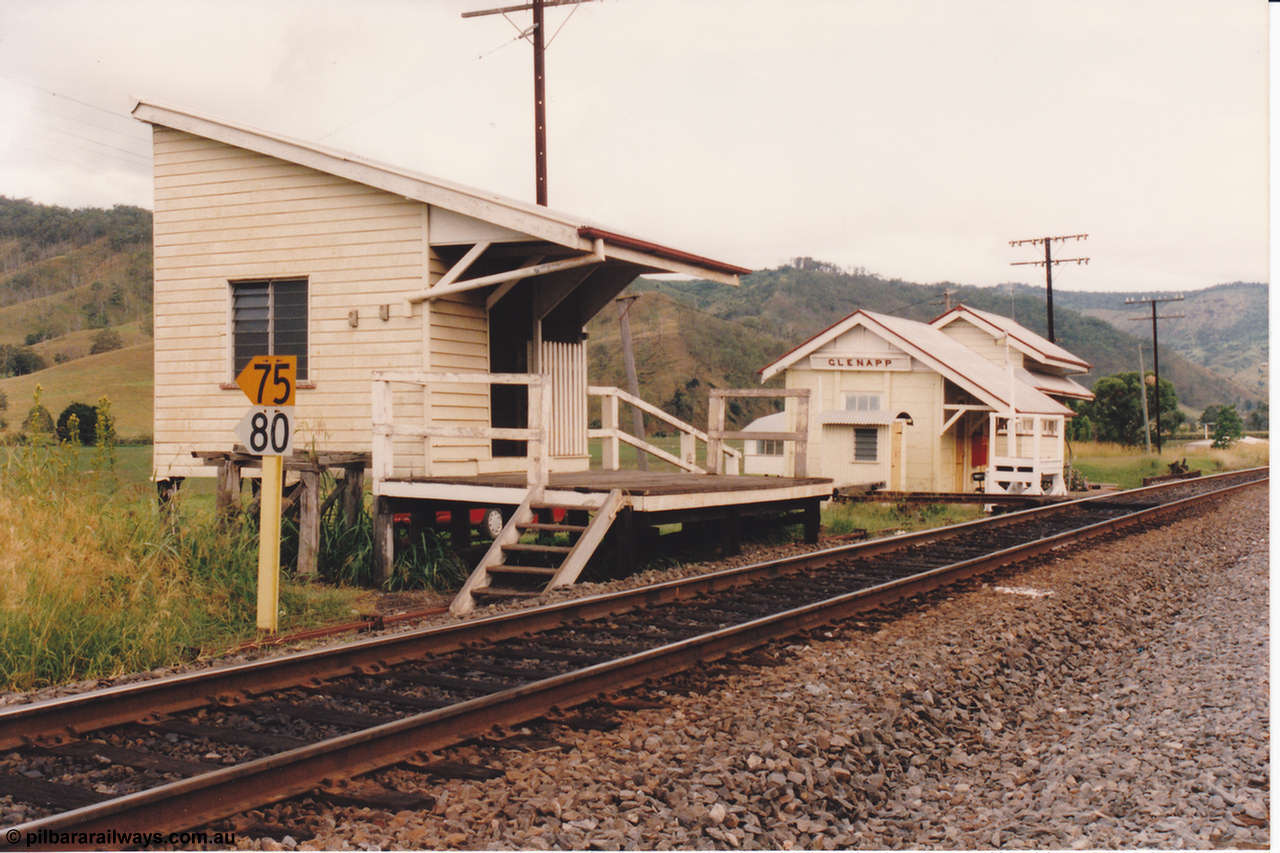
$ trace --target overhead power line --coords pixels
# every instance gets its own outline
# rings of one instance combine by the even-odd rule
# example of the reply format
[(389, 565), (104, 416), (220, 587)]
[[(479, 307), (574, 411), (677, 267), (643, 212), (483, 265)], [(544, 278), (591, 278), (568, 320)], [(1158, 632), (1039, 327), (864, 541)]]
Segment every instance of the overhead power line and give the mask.
[[(544, 12), (546, 8), (562, 6), (577, 6), (593, 0), (534, 0), (529, 3), (471, 11), (460, 13), (462, 18), (500, 15), (516, 28), (520, 38), (530, 39), (533, 47), (535, 183), (535, 193), (537, 205), (547, 206), (546, 104), (545, 85), (545, 50), (550, 41), (546, 39)], [(532, 26), (526, 29), (520, 27), (508, 17), (510, 12), (532, 11)], [(557, 35), (567, 22), (567, 18), (552, 36)]]
[(1011, 262), (1011, 265), (1044, 265), (1046, 274), (1046, 303), (1047, 337), (1050, 342), (1056, 342), (1054, 324), (1052, 282), (1052, 267), (1064, 263), (1088, 264), (1090, 258), (1086, 257), (1059, 259), (1053, 259), (1051, 255), (1051, 244), (1055, 241), (1075, 240), (1079, 241), (1088, 239), (1088, 234), (1071, 234), (1014, 240), (1008, 241), (1011, 248), (1027, 244), (1044, 244), (1044, 260)]

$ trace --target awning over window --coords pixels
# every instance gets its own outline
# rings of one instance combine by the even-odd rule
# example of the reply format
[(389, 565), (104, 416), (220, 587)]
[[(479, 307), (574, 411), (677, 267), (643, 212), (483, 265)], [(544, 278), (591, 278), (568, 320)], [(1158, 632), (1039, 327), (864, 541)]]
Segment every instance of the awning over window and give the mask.
[(890, 424), (895, 419), (886, 411), (864, 411), (830, 410), (819, 413), (819, 422), (823, 424), (851, 425), (856, 426), (877, 426)]

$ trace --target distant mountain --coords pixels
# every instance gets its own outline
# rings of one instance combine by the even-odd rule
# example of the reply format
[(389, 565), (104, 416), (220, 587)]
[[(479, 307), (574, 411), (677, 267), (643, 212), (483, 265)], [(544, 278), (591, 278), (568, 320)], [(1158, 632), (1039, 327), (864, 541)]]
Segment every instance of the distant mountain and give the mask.
[[(1032, 287), (981, 288), (947, 282), (921, 285), (897, 279), (886, 279), (864, 271), (847, 272), (821, 262), (801, 258), (797, 264), (760, 271), (744, 277), (740, 289), (702, 281), (662, 281), (642, 278), (631, 287), (636, 292), (662, 294), (685, 303), (710, 317), (741, 324), (741, 334), (754, 337), (767, 347), (769, 338), (775, 339), (772, 351), (750, 367), (756, 370), (815, 333), (860, 307), (926, 322), (944, 311), (944, 291), (951, 291), (951, 300), (1007, 315), (1042, 335), (1046, 331), (1043, 294)], [(1089, 384), (1104, 375), (1137, 369), (1138, 337), (1101, 319), (1070, 309), (1055, 290), (1055, 331), (1060, 344), (1093, 364), (1094, 369), (1084, 380)], [(1249, 406), (1266, 398), (1265, 393), (1222, 376), (1176, 352), (1161, 339), (1161, 373), (1175, 384), (1180, 402), (1196, 412), (1211, 404), (1230, 403)], [(642, 330), (633, 322), (637, 337)]]
[[(1162, 354), (1168, 346), (1190, 359), (1265, 399), (1269, 380), (1269, 296), (1267, 284), (1234, 282), (1184, 294), (1184, 301), (1159, 304), (1159, 314), (1185, 316), (1159, 322), (1159, 332)], [(1149, 298), (1149, 293), (1091, 293), (1068, 291), (1055, 295), (1055, 303), (1103, 320), (1124, 331), (1148, 341), (1152, 338), (1150, 323), (1140, 319), (1149, 315), (1149, 305), (1125, 305), (1125, 299)]]

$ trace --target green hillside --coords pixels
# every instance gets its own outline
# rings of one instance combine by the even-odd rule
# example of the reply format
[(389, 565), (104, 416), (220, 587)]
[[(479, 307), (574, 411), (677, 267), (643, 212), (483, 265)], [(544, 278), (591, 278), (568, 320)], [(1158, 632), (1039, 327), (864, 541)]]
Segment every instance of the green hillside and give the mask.
[[(746, 323), (781, 341), (757, 368), (859, 307), (927, 322), (944, 310), (944, 291), (951, 290), (952, 300), (1010, 316), (1034, 331), (1046, 333), (1043, 295), (1031, 288), (983, 288), (946, 283), (920, 285), (863, 272), (846, 273), (830, 265), (806, 260), (801, 266), (786, 266), (746, 275), (739, 289), (702, 281), (681, 282), (642, 280), (633, 285), (635, 290), (665, 294), (718, 318)], [(1061, 299), (1055, 299), (1055, 330), (1060, 344), (1095, 365), (1086, 382), (1112, 373), (1137, 369), (1138, 338), (1104, 321), (1064, 307)], [(1196, 410), (1218, 403), (1253, 404), (1266, 398), (1264, 394), (1218, 375), (1165, 346), (1162, 337), (1161, 358), (1162, 377), (1172, 380), (1183, 403)]]
[(119, 435), (125, 438), (151, 435), (153, 415), (153, 343), (146, 343), (77, 359), (30, 374), (0, 380), (0, 391), (7, 395), (8, 409), (4, 414), (10, 433), (17, 430), (31, 405), (36, 384), (42, 387), (42, 402), (54, 418), (71, 402), (82, 402), (93, 406), (103, 394), (110, 399)]
[[(1161, 304), (1158, 312), (1163, 315), (1182, 315), (1161, 322), (1159, 328), (1161, 348), (1171, 347), (1195, 362), (1265, 398), (1269, 381), (1269, 289), (1265, 284), (1236, 282), (1187, 293), (1183, 301)], [(1056, 299), (1056, 303), (1105, 321), (1121, 330), (1150, 341), (1150, 323), (1134, 319), (1149, 315), (1149, 306), (1124, 304), (1127, 298), (1146, 298), (1152, 294), (1130, 293), (1090, 293), (1067, 291)]]

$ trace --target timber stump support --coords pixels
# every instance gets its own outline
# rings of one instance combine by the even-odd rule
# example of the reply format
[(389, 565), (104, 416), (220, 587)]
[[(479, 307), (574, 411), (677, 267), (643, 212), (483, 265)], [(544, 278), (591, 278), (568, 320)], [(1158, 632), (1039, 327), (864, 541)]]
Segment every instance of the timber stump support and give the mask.
[(380, 496), (375, 498), (372, 525), (373, 542), (372, 581), (377, 588), (384, 585), (392, 573), (395, 555), (394, 522), (394, 514), (390, 499)]
[(806, 502), (803, 512), (804, 540), (805, 544), (815, 544), (819, 541), (821, 522), (821, 499), (814, 498)]

